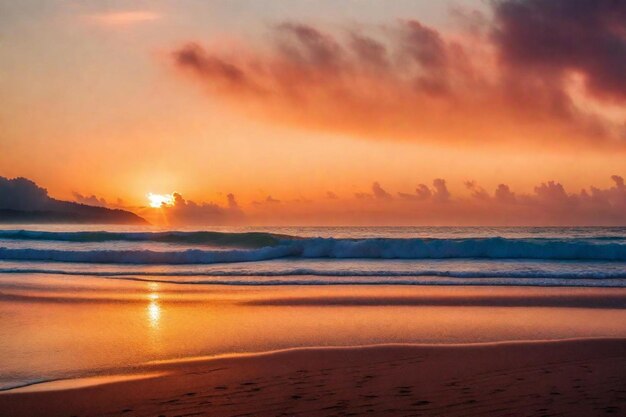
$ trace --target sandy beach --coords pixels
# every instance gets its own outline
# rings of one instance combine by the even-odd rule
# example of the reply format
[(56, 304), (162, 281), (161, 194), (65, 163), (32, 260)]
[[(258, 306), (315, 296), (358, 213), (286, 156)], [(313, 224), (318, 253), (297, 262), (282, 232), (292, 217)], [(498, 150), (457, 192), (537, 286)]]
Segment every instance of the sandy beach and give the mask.
[(0, 299), (0, 316), (6, 317), (0, 348), (3, 365), (0, 416), (276, 416), (390, 415), (394, 416), (575, 416), (622, 415), (626, 394), (626, 330), (624, 326), (626, 290), (620, 288), (577, 288), (469, 286), (202, 286), (78, 277), (71, 279), (32, 274), (27, 277), (4, 275), (4, 286)]
[(545, 342), (523, 342), (465, 345), (426, 346), (392, 345), (356, 348), (304, 348), (254, 355), (154, 365), (150, 370), (162, 372), (160, 376), (57, 391), (45, 391), (45, 383), (34, 392), (0, 394), (0, 415), (17, 417), (38, 415), (55, 416), (188, 416), (201, 415), (224, 416), (326, 416), (353, 415), (428, 416), (578, 416), (623, 415), (626, 396), (626, 339), (594, 339)]

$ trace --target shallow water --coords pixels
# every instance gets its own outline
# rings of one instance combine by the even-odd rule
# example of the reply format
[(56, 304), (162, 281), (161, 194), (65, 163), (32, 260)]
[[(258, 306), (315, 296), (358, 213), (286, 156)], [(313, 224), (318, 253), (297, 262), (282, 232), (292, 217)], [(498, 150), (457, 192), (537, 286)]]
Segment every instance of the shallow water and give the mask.
[(85, 277), (25, 274), (5, 275), (1, 277), (0, 314), (0, 385), (5, 388), (46, 380), (126, 372), (148, 361), (240, 352), (256, 352), (303, 346), (347, 346), (386, 343), (458, 343), (515, 340), (536, 340), (587, 337), (626, 337), (626, 290), (594, 288), (449, 287), (391, 286), (259, 286), (248, 287), (172, 284), (118, 281), (94, 277)]

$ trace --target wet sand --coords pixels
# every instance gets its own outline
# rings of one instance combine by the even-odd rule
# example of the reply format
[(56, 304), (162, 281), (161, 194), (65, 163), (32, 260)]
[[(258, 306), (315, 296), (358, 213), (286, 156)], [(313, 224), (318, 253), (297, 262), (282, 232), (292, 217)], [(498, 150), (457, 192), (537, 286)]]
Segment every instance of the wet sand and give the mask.
[(356, 348), (305, 348), (262, 354), (152, 365), (148, 370), (162, 374), (141, 379), (128, 380), (72, 389), (23, 393), (6, 392), (0, 396), (0, 416), (201, 416), (339, 416), (343, 415), (412, 416), (618, 416), (626, 414), (626, 339), (589, 339), (561, 341), (427, 346), (392, 345)]

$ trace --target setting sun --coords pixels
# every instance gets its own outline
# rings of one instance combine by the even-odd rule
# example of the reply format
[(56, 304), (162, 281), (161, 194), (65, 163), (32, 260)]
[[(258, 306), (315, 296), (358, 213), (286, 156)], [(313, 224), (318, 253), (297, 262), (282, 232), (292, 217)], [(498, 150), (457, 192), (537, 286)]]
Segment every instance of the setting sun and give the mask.
[(170, 206), (174, 204), (174, 196), (171, 194), (160, 194), (148, 193), (147, 197), (148, 197), (150, 207), (157, 208), (164, 206)]

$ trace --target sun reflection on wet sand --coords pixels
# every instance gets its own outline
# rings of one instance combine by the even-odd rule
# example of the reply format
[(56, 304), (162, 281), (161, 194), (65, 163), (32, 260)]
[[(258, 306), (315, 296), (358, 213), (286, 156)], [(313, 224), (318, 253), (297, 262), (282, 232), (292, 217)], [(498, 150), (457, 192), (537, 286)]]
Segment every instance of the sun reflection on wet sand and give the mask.
[(151, 327), (156, 328), (159, 326), (159, 322), (161, 314), (161, 308), (157, 301), (151, 301), (147, 308), (149, 321)]
[(151, 328), (155, 329), (159, 328), (159, 324), (161, 316), (161, 306), (159, 302), (160, 297), (159, 292), (159, 283), (148, 283), (148, 290), (150, 291), (147, 296), (148, 296), (149, 303), (147, 307), (147, 311), (148, 321)]

